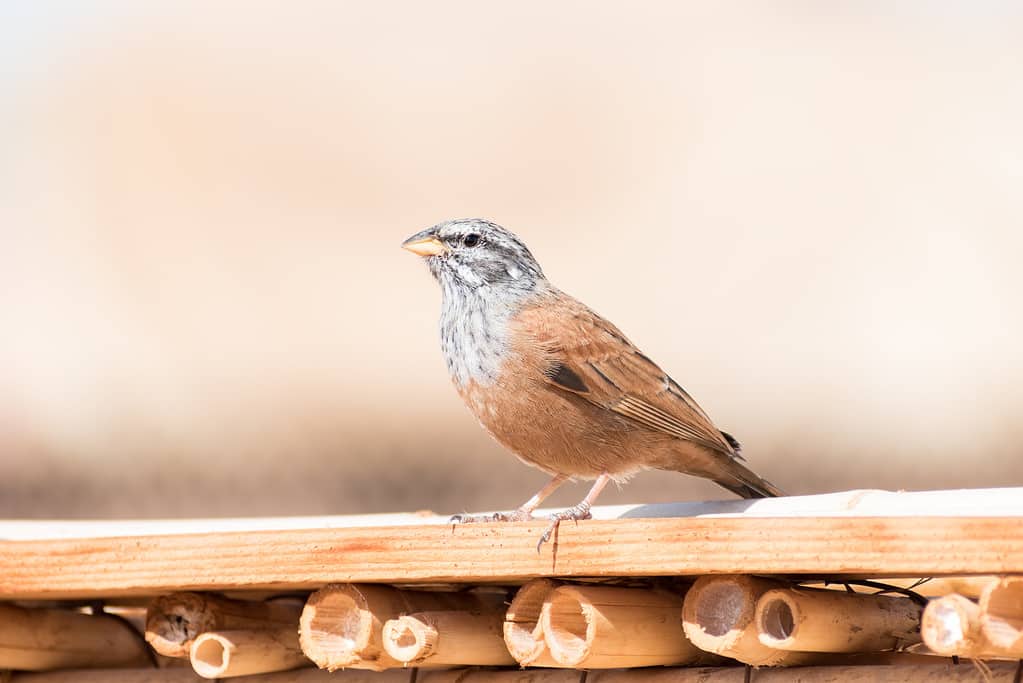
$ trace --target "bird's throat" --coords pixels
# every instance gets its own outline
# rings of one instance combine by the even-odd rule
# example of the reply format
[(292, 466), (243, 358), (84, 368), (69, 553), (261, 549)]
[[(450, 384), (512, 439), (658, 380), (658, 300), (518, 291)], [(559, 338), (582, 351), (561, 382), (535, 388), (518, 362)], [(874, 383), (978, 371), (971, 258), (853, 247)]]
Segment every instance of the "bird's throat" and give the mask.
[(495, 381), (508, 350), (507, 331), (513, 302), (506, 301), (487, 286), (470, 290), (445, 287), (440, 322), (440, 330), (442, 351), (450, 374), (457, 386), (464, 386), (472, 380), (480, 385), (489, 385)]

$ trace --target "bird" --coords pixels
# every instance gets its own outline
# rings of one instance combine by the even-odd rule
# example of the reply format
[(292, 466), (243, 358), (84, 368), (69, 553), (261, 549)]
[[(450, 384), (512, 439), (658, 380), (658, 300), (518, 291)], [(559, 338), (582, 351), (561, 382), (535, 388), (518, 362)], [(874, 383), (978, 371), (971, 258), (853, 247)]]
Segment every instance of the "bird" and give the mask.
[(629, 340), (615, 325), (551, 283), (524, 242), (510, 231), (487, 219), (448, 220), (412, 235), (401, 246), (422, 258), (441, 287), (440, 339), (442, 353), (454, 387), (485, 430), (522, 461), (547, 473), (551, 478), (544, 487), (514, 511), (483, 517), (459, 515), (452, 519), (462, 522), (532, 520), (534, 510), (562, 484), (578, 479), (595, 481), (583, 500), (572, 508), (552, 514), (536, 550), (549, 540), (562, 521), (591, 519), (591, 506), (609, 482), (623, 483), (638, 472), (651, 469), (675, 471), (708, 479), (745, 499), (783, 496), (782, 491), (747, 467), (737, 439), (718, 429), (689, 393)]

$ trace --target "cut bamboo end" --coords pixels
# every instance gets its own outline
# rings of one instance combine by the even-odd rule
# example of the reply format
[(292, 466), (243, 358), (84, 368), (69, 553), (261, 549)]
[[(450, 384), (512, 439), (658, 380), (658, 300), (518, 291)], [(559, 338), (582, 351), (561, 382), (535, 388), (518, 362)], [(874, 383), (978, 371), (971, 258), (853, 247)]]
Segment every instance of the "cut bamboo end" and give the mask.
[(697, 580), (686, 594), (683, 605), (683, 625), (685, 634), (693, 644), (703, 650), (729, 657), (754, 666), (783, 666), (808, 663), (814, 659), (814, 654), (779, 650), (761, 643), (755, 623), (756, 604), (764, 593), (788, 585), (779, 581), (742, 575), (729, 576), (705, 576)]
[(313, 664), (301, 651), (297, 631), (293, 628), (280, 628), (271, 630), (253, 630), (213, 631), (204, 633), (195, 638), (190, 649), (190, 662), (196, 674), (205, 678), (223, 678), (291, 670)]
[(479, 608), (483, 602), (474, 593), (450, 593), (402, 590), (388, 586), (369, 584), (331, 584), (313, 593), (307, 601), (299, 622), (299, 637), (302, 650), (317, 666), (333, 671), (340, 668), (353, 668), (377, 670), (403, 666), (404, 664), (387, 653), (383, 646), (383, 624), (408, 613)]
[(320, 667), (332, 671), (345, 667), (381, 669), (390, 666), (400, 666), (400, 662), (387, 656), (383, 651), (376, 622), (397, 616), (404, 606), (397, 589), (385, 586), (341, 584), (328, 586), (312, 594), (307, 601), (300, 619), (300, 643), (305, 654)]
[(99, 668), (142, 667), (151, 665), (150, 654), (139, 633), (126, 622), (107, 615), (91, 615), (60, 609), (29, 609), (11, 605), (0, 604), (0, 670), (11, 669), (30, 671), (42, 671), (64, 668)]
[(193, 641), (202, 633), (218, 630), (247, 630), (282, 627), (292, 627), (297, 624), (302, 610), (302, 604), (292, 600), (254, 601), (228, 599), (217, 595), (188, 592), (181, 592), (155, 598), (147, 610), (145, 639), (158, 653), (171, 657), (188, 658)]
[(987, 639), (982, 626), (982, 610), (980, 606), (967, 598), (953, 594), (931, 601), (924, 611), (921, 626), (922, 640), (933, 652), (943, 655), (953, 655), (977, 659), (997, 658), (1014, 659), (1018, 656), (1011, 652), (996, 646)]
[(898, 649), (920, 642), (920, 621), (923, 608), (908, 598), (883, 595), (849, 593), (827, 590), (783, 588), (767, 591), (758, 600), (754, 617), (760, 642), (769, 647), (789, 651), (838, 653), (875, 652)]
[(407, 665), (428, 666), (497, 666), (514, 664), (515, 660), (505, 646), (502, 634), (504, 614), (498, 610), (476, 611), (444, 611), (422, 612), (397, 618), (386, 622), (383, 627), (383, 642), (386, 652), (395, 659)]
[(541, 624), (541, 614), (548, 597), (561, 583), (550, 579), (541, 578), (527, 582), (517, 592), (507, 610), (503, 631), (505, 646), (514, 659), (522, 666), (555, 667), (563, 666), (552, 658), (546, 645)]
[(558, 587), (549, 595), (541, 616), (541, 624), (548, 650), (555, 661), (564, 666), (596, 669), (684, 664), (706, 661), (709, 657), (685, 638), (680, 621), (681, 596), (667, 591), (647, 589), (604, 586), (565, 586)]
[(433, 654), (439, 639), (439, 632), (437, 628), (426, 620), (421, 614), (400, 617), (386, 622), (383, 627), (382, 634), (384, 647), (388, 654), (398, 661), (408, 664), (414, 662), (421, 661)]
[(994, 646), (1014, 656), (1023, 657), (1023, 577), (1005, 577), (989, 585), (981, 595), (980, 606), (982, 613), (982, 629), (985, 636)]

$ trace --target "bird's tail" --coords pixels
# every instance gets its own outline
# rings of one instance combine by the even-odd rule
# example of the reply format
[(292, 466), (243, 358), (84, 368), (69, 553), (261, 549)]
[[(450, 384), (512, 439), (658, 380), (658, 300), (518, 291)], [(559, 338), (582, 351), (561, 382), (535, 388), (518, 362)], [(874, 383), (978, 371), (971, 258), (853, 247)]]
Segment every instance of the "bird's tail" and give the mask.
[(726, 477), (714, 477), (714, 482), (744, 498), (764, 498), (785, 496), (784, 492), (768, 481), (759, 476), (739, 461), (741, 457), (738, 442), (728, 434), (722, 433), (733, 447), (733, 457), (730, 461)]
[(714, 482), (719, 485), (746, 499), (776, 497), (785, 496), (784, 492), (774, 485), (762, 478), (747, 470), (752, 476), (748, 479), (744, 477), (743, 480), (729, 480), (715, 479)]

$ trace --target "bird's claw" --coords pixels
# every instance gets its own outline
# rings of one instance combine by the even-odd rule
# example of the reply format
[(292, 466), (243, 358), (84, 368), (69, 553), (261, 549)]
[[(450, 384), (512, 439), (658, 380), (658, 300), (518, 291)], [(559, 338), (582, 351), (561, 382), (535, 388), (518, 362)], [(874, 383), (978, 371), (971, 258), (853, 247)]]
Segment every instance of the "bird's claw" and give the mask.
[(490, 516), (486, 515), (455, 514), (449, 518), (449, 523), (454, 524), (460, 524), (481, 523), (491, 521)]
[(534, 519), (530, 512), (522, 509), (518, 509), (508, 513), (498, 512), (487, 515), (479, 515), (457, 514), (452, 516), (449, 521), (453, 524), (486, 523), (491, 522), (507, 522), (530, 521)]
[(540, 538), (536, 546), (538, 554), (540, 552), (542, 545), (550, 540), (562, 521), (567, 520), (576, 521), (592, 519), (591, 508), (589, 503), (584, 501), (573, 507), (560, 512), (552, 513), (549, 517), (550, 523)]

